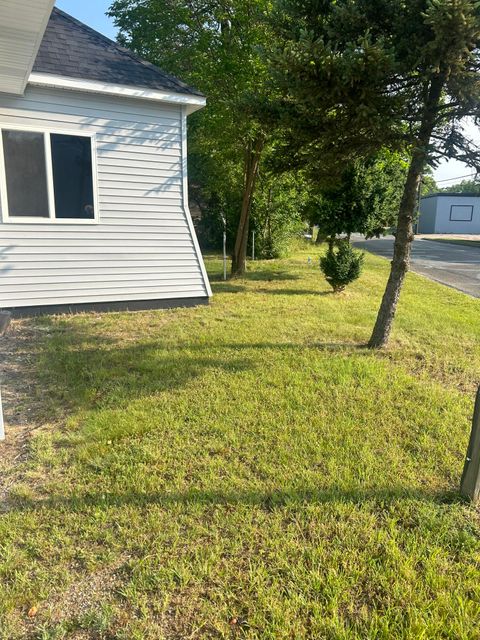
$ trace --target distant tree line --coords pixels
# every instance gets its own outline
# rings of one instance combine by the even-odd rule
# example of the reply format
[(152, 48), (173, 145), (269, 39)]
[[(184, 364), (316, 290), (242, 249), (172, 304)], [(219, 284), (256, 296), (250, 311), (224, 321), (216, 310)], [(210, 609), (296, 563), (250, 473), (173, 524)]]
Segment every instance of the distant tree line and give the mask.
[(480, 182), (475, 180), (464, 180), (459, 183), (445, 187), (440, 188), (439, 191), (443, 192), (470, 193), (480, 195)]

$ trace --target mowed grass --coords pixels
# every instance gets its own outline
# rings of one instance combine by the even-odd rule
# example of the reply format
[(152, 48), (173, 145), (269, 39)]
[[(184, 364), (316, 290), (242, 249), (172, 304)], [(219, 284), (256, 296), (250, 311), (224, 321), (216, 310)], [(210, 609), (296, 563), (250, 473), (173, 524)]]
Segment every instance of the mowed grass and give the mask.
[(460, 239), (454, 238), (450, 239), (446, 238), (428, 238), (428, 237), (424, 239), (429, 239), (434, 242), (438, 242), (443, 243), (460, 245), (480, 247), (480, 241), (476, 240)]
[(215, 295), (210, 307), (167, 311), (46, 318), (32, 322), (44, 336), (36, 354), (39, 396), (50, 422), (32, 439), (30, 458), (21, 464), (22, 477), (11, 492), (7, 512), (0, 516), (0, 638), (200, 639), (205, 638), (290, 639), (477, 639), (480, 635), (480, 512), (457, 496), (476, 388), (480, 378), (480, 301), (412, 274), (407, 279), (390, 348), (383, 353), (365, 350), (388, 272), (388, 262), (369, 255), (364, 276), (342, 295), (332, 295), (317, 268), (318, 249), (305, 247), (292, 260), (254, 263), (245, 279), (219, 282), (220, 261), (208, 259)]

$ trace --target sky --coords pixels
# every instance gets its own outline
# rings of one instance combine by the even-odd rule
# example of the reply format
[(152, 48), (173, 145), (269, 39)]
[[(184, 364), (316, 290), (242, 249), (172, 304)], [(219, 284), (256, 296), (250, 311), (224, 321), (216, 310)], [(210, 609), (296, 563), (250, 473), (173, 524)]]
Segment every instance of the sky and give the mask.
[(70, 14), (81, 21), (110, 38), (115, 40), (116, 30), (112, 20), (105, 15), (106, 12), (111, 4), (111, 0), (56, 0), (56, 7)]
[[(112, 39), (116, 38), (116, 30), (112, 20), (105, 15), (111, 3), (111, 0), (57, 0), (56, 5), (58, 7)], [(471, 169), (462, 163), (452, 160), (442, 163), (434, 172), (434, 176), (437, 181), (439, 187), (449, 186), (457, 183), (464, 179), (468, 179), (475, 174)], [(480, 129), (469, 124), (467, 127), (468, 135), (480, 145)]]
[[(445, 187), (454, 185), (464, 180), (472, 179), (475, 175), (475, 171), (469, 167), (462, 163), (454, 160), (450, 160), (441, 164), (433, 173), (439, 187)], [(480, 129), (471, 122), (466, 121), (464, 125), (464, 135), (480, 146)]]

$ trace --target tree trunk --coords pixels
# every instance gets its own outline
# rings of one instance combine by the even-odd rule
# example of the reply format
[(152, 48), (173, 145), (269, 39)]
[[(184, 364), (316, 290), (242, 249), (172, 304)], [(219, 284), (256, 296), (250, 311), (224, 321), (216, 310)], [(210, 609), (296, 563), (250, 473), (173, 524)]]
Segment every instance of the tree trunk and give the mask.
[(401, 202), (397, 222), (397, 230), (394, 245), (394, 253), (389, 277), (368, 348), (382, 348), (388, 343), (402, 286), (410, 264), (411, 244), (414, 238), (413, 227), (418, 190), (428, 155), (428, 149), (437, 114), (441, 96), (446, 77), (445, 74), (439, 74), (431, 82), (419, 133), (412, 156)]
[(394, 246), (394, 253), (389, 277), (376, 322), (369, 344), (369, 348), (381, 348), (387, 344), (391, 331), (398, 301), (404, 279), (409, 267), (411, 248), (411, 243), (413, 239), (413, 229), (412, 225), (417, 192), (424, 166), (423, 154), (414, 152), (410, 165), (398, 216), (397, 229)]
[(249, 228), (249, 221), (252, 201), (259, 165), (261, 154), (263, 147), (263, 140), (259, 139), (253, 144), (249, 143), (245, 155), (244, 189), (241, 212), (232, 261), (231, 275), (234, 277), (244, 275), (246, 268), (246, 258)]

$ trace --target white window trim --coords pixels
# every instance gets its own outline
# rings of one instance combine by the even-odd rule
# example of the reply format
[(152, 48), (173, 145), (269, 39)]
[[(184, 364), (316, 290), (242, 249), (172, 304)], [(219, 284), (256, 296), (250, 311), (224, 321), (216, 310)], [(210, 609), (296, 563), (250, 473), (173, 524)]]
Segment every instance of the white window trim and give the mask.
[[(0, 123), (0, 190), (2, 222), (6, 224), (21, 224), (90, 225), (99, 223), (98, 175), (97, 164), (97, 156), (96, 133), (71, 129), (63, 130), (55, 128), (35, 127), (26, 125), (4, 124)], [(49, 217), (41, 217), (9, 216), (6, 172), (2, 130), (24, 131), (38, 133), (44, 135), (44, 142), (49, 210)], [(55, 201), (52, 160), (50, 138), (51, 134), (67, 135), (90, 138), (91, 142), (93, 195), (94, 203), (94, 219), (68, 218), (55, 218)]]

